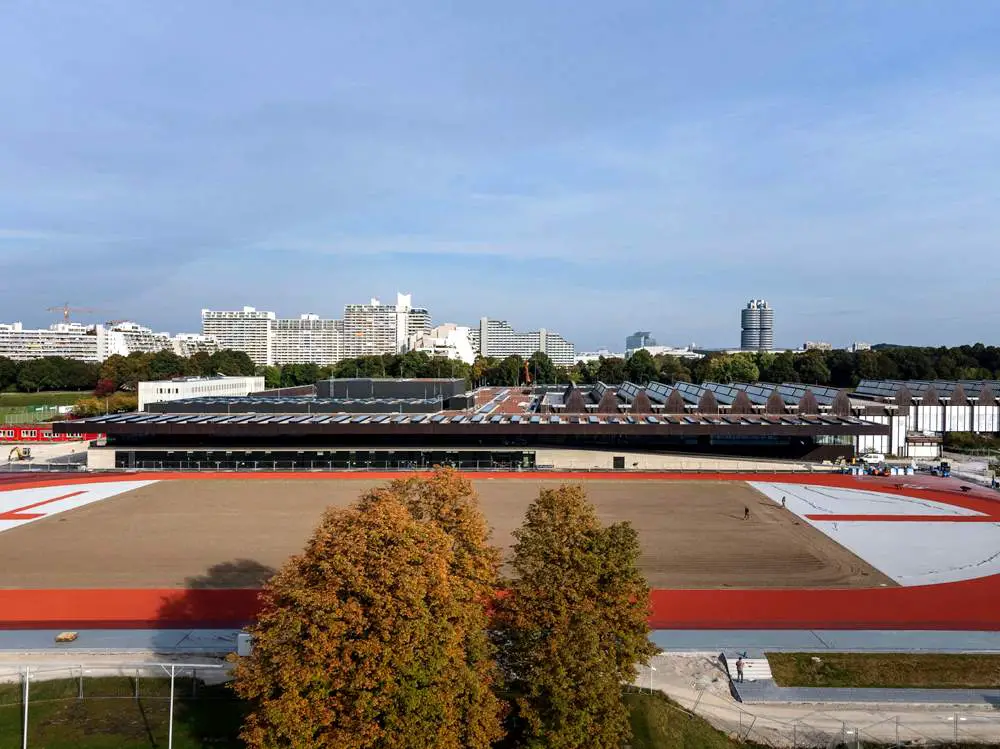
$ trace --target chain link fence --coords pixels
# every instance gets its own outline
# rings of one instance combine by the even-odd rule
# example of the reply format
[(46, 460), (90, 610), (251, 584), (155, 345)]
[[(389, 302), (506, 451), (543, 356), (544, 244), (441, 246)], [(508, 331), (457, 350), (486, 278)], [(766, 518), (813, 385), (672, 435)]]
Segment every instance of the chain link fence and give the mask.
[[(227, 710), (239, 709), (235, 695), (228, 688), (229, 670), (226, 664), (104, 663), (97, 665), (0, 666), (0, 746), (41, 749), (57, 742), (63, 746), (68, 737), (98, 733), (125, 738), (146, 738), (151, 745), (173, 749), (176, 736), (211, 732), (212, 719), (222, 717)], [(223, 720), (216, 729), (230, 735)]]

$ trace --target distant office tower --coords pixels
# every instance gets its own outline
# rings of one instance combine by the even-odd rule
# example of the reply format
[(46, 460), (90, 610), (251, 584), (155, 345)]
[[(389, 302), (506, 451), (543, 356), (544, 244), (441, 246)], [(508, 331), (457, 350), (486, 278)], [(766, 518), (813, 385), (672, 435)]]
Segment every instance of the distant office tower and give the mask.
[(656, 340), (651, 335), (649, 331), (638, 331), (626, 337), (625, 346), (626, 352), (650, 346), (657, 346)]
[(557, 366), (572, 366), (575, 362), (575, 345), (557, 334), (549, 332), (544, 329), (526, 333), (518, 333), (505, 321), (481, 318), (479, 329), (479, 349), (482, 356), (501, 358), (513, 355), (529, 358), (534, 352), (543, 351)]
[(741, 313), (741, 349), (749, 351), (767, 351), (773, 349), (774, 345), (773, 328), (773, 310), (765, 300), (751, 299)]
[(323, 366), (334, 364), (344, 358), (344, 324), (342, 320), (332, 319), (322, 319), (316, 314), (306, 314), (294, 319), (276, 319), (272, 325), (272, 363), (278, 366), (301, 363), (313, 363)]
[(202, 335), (213, 336), (218, 342), (220, 349), (231, 349), (245, 352), (255, 364), (259, 366), (272, 364), (272, 325), (276, 315), (272, 312), (259, 311), (252, 307), (245, 307), (240, 311), (202, 310)]

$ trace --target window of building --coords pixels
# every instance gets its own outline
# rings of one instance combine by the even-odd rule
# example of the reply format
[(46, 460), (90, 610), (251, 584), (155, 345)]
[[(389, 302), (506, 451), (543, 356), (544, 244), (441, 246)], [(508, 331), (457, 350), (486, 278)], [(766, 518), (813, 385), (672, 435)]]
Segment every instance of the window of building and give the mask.
[(37, 430), (23, 430), (21, 435), (25, 438), (33, 438), (37, 437)]

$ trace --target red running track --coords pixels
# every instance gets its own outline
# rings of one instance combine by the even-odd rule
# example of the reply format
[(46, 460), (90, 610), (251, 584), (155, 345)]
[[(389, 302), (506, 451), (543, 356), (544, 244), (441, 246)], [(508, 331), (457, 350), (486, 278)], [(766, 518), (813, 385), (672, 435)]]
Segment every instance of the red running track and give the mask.
[[(652, 590), (650, 626), (655, 629), (886, 629), (971, 630), (1000, 631), (1000, 574), (961, 582), (923, 586), (861, 589), (745, 590)], [(91, 589), (87, 590), (0, 590), (0, 629), (69, 628), (220, 627), (241, 626), (252, 620), (259, 606), (258, 590), (159, 590)], [(559, 479), (582, 482), (589, 479), (640, 480), (750, 480), (813, 484), (904, 493), (976, 510), (1000, 520), (1000, 502), (986, 490), (958, 491), (958, 483), (918, 476), (887, 479), (858, 478), (846, 475), (732, 474), (604, 474), (556, 473), (522, 474), (474, 474), (482, 478)], [(322, 477), (345, 479), (397, 478), (399, 474), (164, 474), (152, 473), (115, 476), (69, 476), (7, 481), (0, 477), (0, 491), (26, 486), (56, 486), (112, 480), (241, 479), (314, 479)], [(896, 487), (905, 478), (902, 490)]]

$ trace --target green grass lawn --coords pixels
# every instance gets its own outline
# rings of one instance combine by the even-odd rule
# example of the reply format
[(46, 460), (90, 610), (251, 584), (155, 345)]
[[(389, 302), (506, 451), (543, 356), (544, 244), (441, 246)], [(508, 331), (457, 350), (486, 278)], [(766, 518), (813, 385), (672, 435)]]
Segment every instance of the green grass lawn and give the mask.
[(1000, 655), (931, 654), (855, 653), (768, 653), (767, 657), (776, 683), (782, 686), (828, 687), (969, 688), (1000, 688)]
[(625, 696), (631, 711), (631, 723), (633, 734), (631, 745), (633, 749), (732, 749), (758, 746), (735, 741), (713, 727), (706, 721), (685, 711), (661, 693), (645, 694), (630, 693)]
[(73, 405), (81, 398), (90, 395), (90, 391), (54, 391), (50, 392), (32, 393), (8, 392), (0, 392), (0, 411), (21, 411), (35, 407), (48, 406)]
[[(135, 682), (127, 678), (85, 679), (84, 689), (87, 699), (76, 699), (79, 683), (75, 680), (37, 682), (32, 685), (29, 709), (29, 746), (50, 749), (153, 749), (166, 746), (169, 708), (169, 679), (142, 679), (139, 684), (140, 698), (134, 699)], [(625, 696), (630, 709), (633, 734), (631, 749), (734, 749), (751, 746), (732, 741), (701, 718), (693, 717), (660, 693), (650, 695), (630, 693)], [(244, 704), (234, 699), (226, 686), (206, 686), (198, 683), (198, 699), (177, 698), (175, 702), (174, 749), (239, 749), (243, 746), (238, 737)], [(20, 747), (22, 726), (21, 685), (2, 684), (0, 688), (0, 747)], [(188, 695), (193, 692), (190, 680), (177, 679), (175, 695)]]
[[(132, 699), (134, 684), (129, 678), (86, 679), (85, 692), (94, 697), (81, 700), (75, 698), (78, 683), (74, 680), (33, 683), (29, 705), (29, 746), (47, 749), (150, 749), (167, 746), (169, 706), (169, 680), (141, 679), (140, 691), (149, 696)], [(243, 705), (234, 699), (226, 687), (199, 685), (199, 699), (175, 699), (174, 749), (237, 749), (243, 746), (238, 737)], [(0, 747), (20, 747), (23, 723), (18, 685), (0, 685)], [(190, 694), (190, 681), (177, 679), (177, 694)]]

